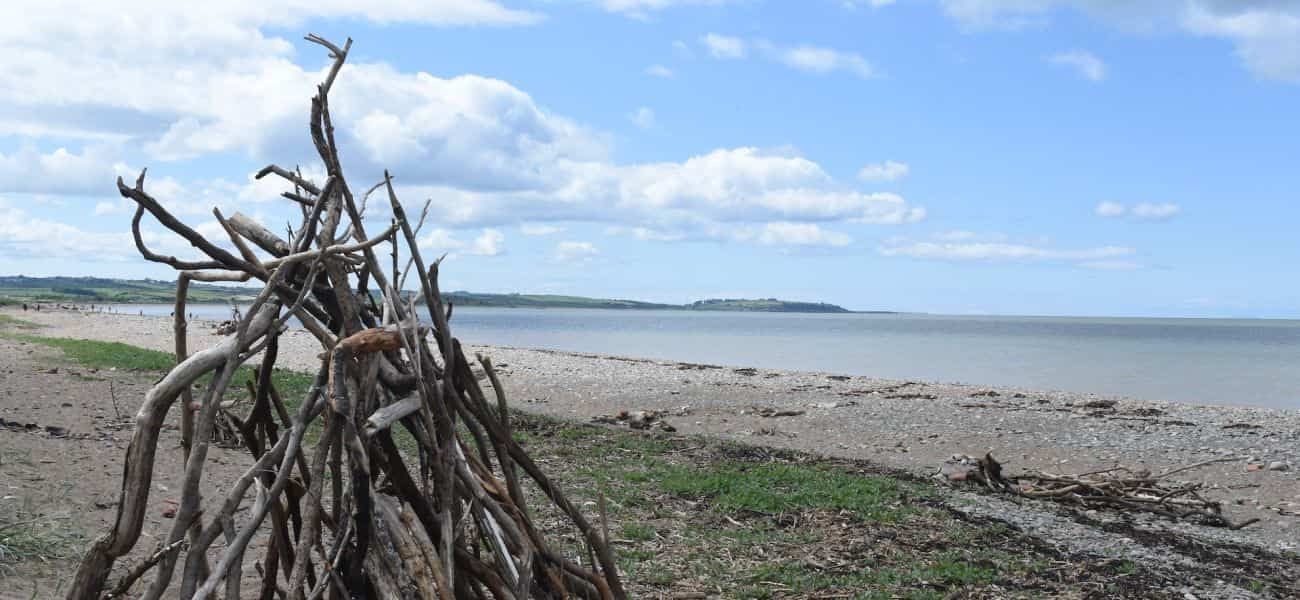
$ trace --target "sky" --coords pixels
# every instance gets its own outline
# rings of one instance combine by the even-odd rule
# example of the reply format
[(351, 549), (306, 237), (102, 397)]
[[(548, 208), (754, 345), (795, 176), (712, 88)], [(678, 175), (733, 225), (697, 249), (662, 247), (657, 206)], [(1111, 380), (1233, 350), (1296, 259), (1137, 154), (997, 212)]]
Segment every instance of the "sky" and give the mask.
[[(251, 177), (264, 165), (300, 166), (310, 179), (324, 181), (306, 129), (311, 98), (330, 61), (323, 49), (302, 39), (309, 31), (354, 47), (330, 97), (346, 175), (359, 193), (390, 171), (409, 212), (431, 201), (421, 252), (447, 255), (441, 287), (486, 292), (562, 293), (680, 303), (712, 297), (774, 297), (831, 302), (855, 309), (959, 313), (1300, 318), (1300, 242), (1300, 0), (327, 0), (275, 2), (240, 0), (195, 4), (142, 0), (97, 3), (15, 0), (0, 8), (0, 264), (0, 274), (175, 278), (170, 268), (140, 259), (130, 239), (131, 203), (117, 195), (115, 180), (149, 168), (145, 190), (213, 240), (222, 237), (211, 208), (251, 215), (279, 232), (298, 215), (282, 181)], [(147, 219), (143, 237), (156, 252), (192, 257), (189, 245)], [(390, 218), (383, 202), (373, 202), (366, 217), (381, 228)]]

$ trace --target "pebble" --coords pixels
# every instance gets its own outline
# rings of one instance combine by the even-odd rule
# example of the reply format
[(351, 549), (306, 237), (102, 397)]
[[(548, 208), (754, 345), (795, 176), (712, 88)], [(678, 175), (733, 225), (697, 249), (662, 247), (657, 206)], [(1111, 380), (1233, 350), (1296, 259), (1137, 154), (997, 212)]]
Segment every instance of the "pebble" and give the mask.
[(1286, 471), (1290, 468), (1288, 464), (1282, 461), (1273, 461), (1267, 465), (1266, 469), (1270, 471)]

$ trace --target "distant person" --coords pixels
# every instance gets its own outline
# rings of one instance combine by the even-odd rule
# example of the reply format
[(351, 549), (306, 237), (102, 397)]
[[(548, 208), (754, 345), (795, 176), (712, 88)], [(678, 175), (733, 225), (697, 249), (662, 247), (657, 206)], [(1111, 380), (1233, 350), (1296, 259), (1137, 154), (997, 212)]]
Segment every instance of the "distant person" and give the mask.
[(26, 311), (28, 310), (28, 305), (25, 303), (23, 303), (22, 306), (23, 310)]

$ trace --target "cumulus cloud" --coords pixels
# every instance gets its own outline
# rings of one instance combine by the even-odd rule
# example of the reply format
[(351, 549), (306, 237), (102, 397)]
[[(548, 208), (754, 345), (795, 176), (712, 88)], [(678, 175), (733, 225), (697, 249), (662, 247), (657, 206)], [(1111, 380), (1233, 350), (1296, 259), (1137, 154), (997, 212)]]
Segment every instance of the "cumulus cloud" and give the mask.
[(736, 59), (745, 58), (748, 53), (748, 43), (740, 38), (709, 33), (699, 38), (707, 51), (713, 58), (724, 59)]
[(1127, 207), (1119, 203), (1104, 201), (1097, 205), (1094, 211), (1098, 216), (1107, 217), (1117, 217), (1122, 216), (1127, 213)]
[(1079, 50), (1057, 53), (1047, 57), (1048, 62), (1055, 65), (1071, 68), (1084, 78), (1092, 82), (1099, 82), (1105, 79), (1107, 72), (1107, 68), (1104, 62), (1091, 53)]
[(764, 39), (749, 40), (714, 33), (710, 33), (699, 38), (706, 52), (715, 59), (734, 60), (746, 58), (754, 51), (767, 60), (809, 73), (824, 74), (841, 71), (863, 78), (870, 78), (876, 74), (873, 66), (860, 54), (811, 45), (803, 44), (790, 46), (780, 45)]
[(823, 47), (804, 45), (781, 47), (764, 44), (760, 45), (777, 61), (790, 67), (803, 71), (820, 74), (842, 71), (850, 73), (862, 78), (869, 78), (875, 75), (874, 67), (858, 53), (845, 52)]
[(984, 233), (961, 230), (950, 230), (935, 234), (934, 238), (942, 241), (963, 242), (1000, 242), (1004, 241), (1009, 237), (1001, 233)]
[[(665, 235), (763, 242), (761, 233), (768, 224), (860, 223), (890, 225), (922, 221), (926, 211), (895, 194), (859, 190), (830, 176), (817, 162), (791, 152), (744, 147), (719, 148), (675, 161), (621, 164), (612, 159), (611, 137), (540, 106), (529, 94), (505, 81), (474, 75), (444, 77), (358, 61), (344, 66), (330, 98), (337, 139), (349, 161), (349, 179), (359, 185), (379, 179), (385, 166), (396, 175), (399, 195), (410, 202), (432, 197), (431, 222), (446, 229), (489, 228), (562, 221), (591, 222)], [(237, 0), (185, 11), (159, 1), (155, 20), (137, 23), (121, 16), (129, 13), (92, 6), (76, 27), (43, 4), (17, 20), (25, 26), (0, 32), (0, 46), (32, 60), (0, 63), (0, 110), (49, 117), (49, 127), (103, 128), (106, 135), (123, 128), (158, 161), (234, 153), (284, 164), (304, 163), (309, 179), (324, 181), (303, 130), (304, 104), (323, 75), (324, 67), (306, 68), (295, 62), (291, 43), (265, 33), (262, 28), (289, 26), (312, 16), (448, 24), (522, 25), (537, 18), (484, 0), (380, 7), (369, 13), (343, 0), (297, 12)], [(40, 151), (25, 147), (0, 156), (0, 191), (96, 195), (88, 212), (124, 213), (112, 185), (117, 174), (133, 178), (137, 172), (120, 161), (121, 147), (91, 143), (81, 148)], [(207, 214), (215, 204), (228, 213), (243, 203), (274, 200), (287, 184), (272, 177), (261, 180), (176, 180), (165, 165), (155, 165), (147, 187), (166, 207), (181, 215)], [(502, 246), (499, 237), (461, 241), (452, 236), (447, 249), (488, 255)], [(815, 53), (802, 61), (811, 69), (835, 62)], [(771, 241), (800, 239), (789, 229), (766, 236)], [(642, 125), (653, 122), (648, 108), (635, 115)], [(40, 112), (44, 106), (70, 106), (77, 110)], [(117, 115), (112, 119), (87, 119), (85, 113)], [(382, 216), (384, 203), (371, 203), (372, 215)]]
[(1098, 216), (1110, 218), (1129, 216), (1134, 219), (1143, 220), (1167, 220), (1181, 213), (1181, 207), (1174, 203), (1138, 203), (1130, 207), (1116, 202), (1101, 202), (1096, 207), (1094, 211)]
[(858, 173), (858, 178), (863, 181), (878, 182), (889, 182), (899, 180), (904, 178), (910, 173), (910, 166), (906, 163), (889, 160), (881, 163), (871, 163), (864, 166)]
[(599, 253), (599, 249), (589, 242), (563, 241), (557, 244), (554, 250), (553, 257), (557, 262), (587, 262), (595, 258)]
[(1053, 12), (1062, 9), (1075, 9), (1123, 30), (1142, 31), (1166, 29), (1229, 40), (1234, 44), (1235, 52), (1246, 68), (1259, 77), (1300, 83), (1300, 3), (1288, 0), (1131, 0), (1123, 3), (1110, 0), (940, 0), (945, 13), (967, 29), (1012, 29), (1042, 25), (1050, 22)]
[(675, 75), (673, 70), (661, 64), (656, 64), (648, 67), (645, 69), (646, 74), (656, 77), (663, 78), (671, 78)]
[(15, 260), (25, 260), (45, 258), (76, 258), (91, 262), (109, 262), (122, 261), (134, 256), (134, 247), (129, 233), (119, 232), (106, 233), (94, 232), (53, 220), (35, 217), (7, 198), (0, 198), (0, 256)]
[(92, 145), (77, 151), (69, 151), (65, 147), (44, 153), (28, 146), (9, 154), (0, 153), (0, 192), (29, 193), (80, 194), (86, 195), (116, 194), (115, 178), (128, 172), (127, 167), (118, 160), (120, 149), (108, 146)]
[(640, 107), (627, 116), (631, 120), (633, 124), (642, 129), (649, 129), (654, 127), (655, 123), (655, 114), (653, 110), (647, 107)]
[(757, 241), (763, 245), (826, 246), (839, 247), (846, 246), (853, 241), (851, 237), (845, 234), (826, 230), (815, 224), (778, 222), (765, 224), (757, 233)]
[(420, 246), (438, 251), (451, 252), (451, 255), (462, 254), (481, 256), (496, 256), (504, 253), (504, 234), (497, 229), (489, 228), (483, 229), (480, 235), (468, 242), (458, 239), (453, 232), (442, 228), (434, 228), (420, 240)]
[(551, 225), (526, 223), (519, 226), (520, 233), (529, 236), (541, 236), (550, 235), (564, 231), (563, 228)]

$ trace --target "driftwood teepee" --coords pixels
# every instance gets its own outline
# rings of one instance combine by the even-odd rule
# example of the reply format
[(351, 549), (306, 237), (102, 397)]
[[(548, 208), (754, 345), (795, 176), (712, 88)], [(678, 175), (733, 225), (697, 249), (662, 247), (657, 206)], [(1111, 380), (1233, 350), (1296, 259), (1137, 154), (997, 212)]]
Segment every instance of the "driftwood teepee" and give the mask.
[[(271, 164), (257, 175), (282, 177), (295, 187), (283, 196), (299, 205), (302, 220), (285, 240), (241, 214), (228, 218), (213, 210), (236, 252), (227, 251), (173, 216), (146, 191), (144, 172), (132, 186), (118, 179), (120, 193), (138, 204), (132, 226), (137, 248), (144, 257), (179, 270), (175, 324), (177, 365), (146, 393), (126, 456), (115, 524), (86, 551), (68, 595), (72, 600), (138, 594), (148, 598), (369, 598), (625, 598), (606, 537), (565, 497), (512, 438), (504, 393), (489, 360), (479, 359), (494, 391), (490, 402), (449, 326), (452, 309), (439, 297), (438, 262), (425, 263), (415, 241), (420, 224), (410, 223), (388, 177), (369, 192), (387, 193), (393, 224), (376, 235), (367, 234), (360, 209), (341, 167), (330, 116), (329, 91), (347, 57), (352, 40), (340, 47), (312, 34), (307, 39), (330, 50), (333, 63), (311, 104), (310, 133), (327, 175), (320, 186), (291, 170)], [(238, 367), (260, 355), (249, 413), (234, 420), (256, 464), (224, 488), (228, 494), (215, 512), (199, 495), (213, 430)], [(179, 399), (185, 461), (178, 488), (180, 498), (170, 530), (147, 556), (109, 582), (115, 562), (133, 549), (140, 538), (158, 451), (160, 428)], [(188, 355), (185, 340), (185, 299), (188, 281), (255, 280), (265, 284), (230, 336), (213, 347)], [(281, 334), (291, 316), (319, 341), (324, 351), (316, 379), (304, 398), (282, 398), (272, 379)], [(185, 261), (148, 250), (139, 227), (145, 212), (207, 256), (203, 261)], [(549, 542), (530, 516), (540, 514), (571, 529), (584, 543), (563, 548)], [(261, 589), (240, 589), (251, 559)], [(394, 427), (413, 442), (404, 453), (394, 441)], [(418, 295), (399, 292), (412, 279)], [(402, 270), (398, 259), (403, 243), (407, 260)]]

